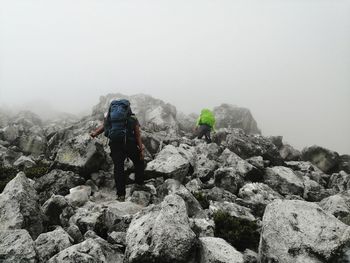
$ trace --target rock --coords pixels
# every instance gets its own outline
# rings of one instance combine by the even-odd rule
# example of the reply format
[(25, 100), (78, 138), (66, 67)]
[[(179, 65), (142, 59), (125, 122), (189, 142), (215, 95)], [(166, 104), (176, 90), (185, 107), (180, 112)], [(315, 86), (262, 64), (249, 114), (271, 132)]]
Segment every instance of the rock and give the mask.
[(325, 211), (330, 214), (331, 214), (340, 219), (346, 217), (350, 215), (350, 190), (349, 190), (341, 192), (335, 195), (333, 195), (322, 200), (319, 204), (322, 208)]
[(215, 201), (210, 204), (210, 205), (209, 209), (211, 213), (212, 214), (213, 214), (218, 211), (224, 211), (230, 214), (230, 216), (237, 218), (244, 219), (250, 221), (256, 221), (255, 217), (252, 214), (250, 209), (239, 205), (234, 203), (226, 202), (228, 201), (220, 202)]
[(259, 261), (259, 255), (255, 252), (249, 249), (246, 249), (243, 254), (244, 263), (258, 263)]
[(242, 158), (245, 159), (255, 156), (262, 156), (264, 160), (269, 160), (272, 165), (282, 165), (284, 162), (276, 146), (267, 138), (260, 135), (249, 135), (245, 134), (243, 130), (239, 129), (220, 129), (213, 137), (213, 141), (227, 148)]
[(63, 210), (68, 206), (68, 202), (67, 201), (63, 196), (57, 195), (52, 195), (50, 199), (49, 199), (43, 204), (42, 209), (43, 213), (45, 214), (48, 219), (48, 222), (52, 225), (60, 225), (60, 216)]
[(31, 180), (27, 178), (23, 172), (19, 172), (16, 177), (7, 184), (2, 194), (0, 194), (0, 230), (26, 229), (34, 239), (35, 238), (44, 231), (43, 220), (43, 214), (38, 203), (38, 197)]
[(350, 172), (350, 155), (341, 155), (340, 158), (339, 170), (341, 171), (342, 170), (349, 174)]
[(321, 209), (317, 204), (296, 200), (277, 200), (267, 206), (265, 211), (259, 249), (259, 255), (262, 262), (335, 262), (337, 253), (350, 241), (350, 228), (338, 220)]
[(228, 191), (218, 187), (214, 187), (210, 189), (205, 189), (201, 192), (210, 200), (217, 201), (222, 201), (235, 202), (237, 198), (237, 196)]
[(273, 189), (283, 195), (287, 195), (290, 194), (302, 196), (304, 192), (304, 186), (303, 179), (300, 175), (295, 173), (289, 168), (281, 166), (275, 166), (277, 167), (268, 168), (266, 169), (265, 180), (264, 182)]
[(303, 198), (307, 201), (316, 202), (320, 201), (325, 198), (335, 193), (336, 192), (331, 189), (325, 189), (319, 184), (315, 181), (308, 178), (310, 177), (305, 176), (304, 179), (304, 191)]
[(102, 207), (93, 203), (89, 202), (90, 203), (85, 204), (85, 206), (78, 208), (75, 213), (69, 220), (69, 226), (74, 225), (78, 226), (78, 227), (82, 234), (83, 234), (89, 230), (95, 230), (97, 227), (97, 223), (98, 219), (102, 216)]
[(197, 178), (195, 179), (194, 179), (187, 183), (185, 186), (192, 194), (199, 191), (203, 188), (203, 184), (201, 180)]
[(145, 170), (145, 175), (151, 178), (153, 177), (162, 176), (166, 178), (172, 178), (178, 180), (182, 182), (186, 175), (189, 173), (191, 164), (184, 154), (181, 153), (179, 149), (171, 145), (167, 145), (156, 157), (153, 161), (149, 162)]
[(78, 207), (82, 206), (88, 201), (91, 194), (91, 187), (86, 185), (81, 185), (70, 189), (70, 194), (64, 197), (69, 201), (69, 203), (72, 205), (76, 207)]
[(204, 215), (201, 206), (197, 200), (180, 182), (173, 179), (167, 179), (162, 186), (159, 187), (158, 192), (159, 192), (158, 196), (160, 200), (162, 200), (168, 195), (175, 194), (179, 196), (185, 201), (186, 205), (187, 213), (189, 217), (203, 217)]
[(126, 244), (126, 233), (124, 232), (119, 232), (113, 231), (112, 233), (108, 234), (108, 241), (112, 244), (119, 244), (124, 246), (125, 248)]
[(260, 156), (254, 156), (245, 160), (247, 161), (247, 162), (259, 169), (262, 170), (265, 168), (264, 161), (262, 157)]
[(279, 152), (282, 158), (286, 161), (299, 161), (301, 158), (301, 152), (295, 149), (290, 145), (288, 144), (284, 144), (279, 150)]
[(204, 218), (190, 218), (190, 226), (193, 232), (199, 237), (209, 237), (209, 236), (213, 237), (214, 235), (215, 224), (212, 220), (208, 220)]
[(245, 204), (243, 205), (252, 209), (255, 215), (262, 216), (265, 210), (266, 205), (277, 199), (283, 199), (283, 198), (280, 194), (276, 192), (267, 185), (262, 183), (246, 183), (240, 190), (238, 196), (243, 199), (242, 205), (243, 204)]
[(45, 153), (46, 149), (46, 138), (43, 136), (33, 133), (35, 134), (30, 134), (21, 136), (19, 140), (19, 148), (20, 148), (22, 152), (36, 156), (38, 156)]
[(333, 173), (329, 180), (328, 187), (333, 189), (337, 192), (345, 191), (346, 190), (350, 190), (350, 175), (343, 171), (338, 172), (340, 173)]
[(216, 119), (216, 128), (240, 128), (244, 130), (248, 134), (260, 134), (261, 132), (257, 126), (257, 124), (250, 111), (247, 109), (228, 104), (221, 104), (219, 107), (215, 107), (213, 111)]
[(144, 207), (148, 206), (150, 204), (152, 195), (150, 192), (144, 191), (133, 191), (132, 195), (128, 198), (129, 201), (137, 204)]
[(269, 136), (268, 139), (279, 149), (281, 149), (283, 145), (283, 136)]
[(224, 189), (234, 194), (237, 194), (239, 190), (243, 185), (244, 183), (243, 179), (239, 173), (237, 172), (236, 168), (230, 167), (223, 167), (225, 168), (220, 168), (215, 171), (214, 175), (215, 181), (215, 185)]
[(196, 166), (195, 164), (193, 176), (199, 179), (204, 183), (208, 182), (213, 176), (214, 175), (214, 171), (217, 169), (218, 165), (216, 161), (212, 160), (211, 160), (204, 154), (202, 153), (197, 155)]
[(118, 255), (118, 257), (111, 258), (108, 252), (103, 249), (96, 239), (89, 238), (83, 242), (76, 245), (70, 247), (62, 251), (53, 257), (47, 262), (52, 263), (67, 263), (80, 262), (113, 263), (122, 263), (123, 259), (121, 255)]
[(234, 168), (235, 169), (235, 173), (239, 175), (245, 180), (253, 181), (257, 181), (261, 180), (263, 175), (261, 171), (256, 168), (248, 162), (239, 157), (238, 155), (232, 152), (228, 149), (225, 149), (222, 153), (219, 159), (223, 164), (226, 167)]
[(25, 156), (22, 156), (20, 157), (15, 161), (13, 165), (16, 167), (23, 168), (21, 169), (25, 168), (29, 168), (32, 167), (36, 165), (35, 161), (33, 161), (33, 159), (29, 157)]
[(99, 141), (91, 139), (91, 137), (87, 134), (85, 135), (80, 135), (70, 139), (63, 143), (61, 147), (58, 151), (55, 159), (56, 167), (59, 168), (68, 169), (83, 175), (90, 174), (99, 170), (103, 163), (105, 159), (105, 153), (102, 145)]
[(214, 237), (199, 237), (200, 245), (200, 251), (199, 249), (200, 258), (199, 262), (202, 263), (243, 263), (243, 255), (223, 239)]
[(68, 194), (70, 189), (78, 185), (84, 184), (84, 179), (78, 175), (70, 171), (52, 170), (52, 171), (36, 180), (35, 183), (35, 188), (39, 194), (40, 202), (43, 203), (48, 199), (54, 194), (56, 194), (64, 196)]
[(40, 262), (46, 262), (53, 256), (63, 250), (71, 246), (72, 245), (71, 241), (71, 237), (60, 227), (57, 227), (55, 230), (50, 232), (44, 233), (38, 236), (38, 237), (35, 241), (35, 248), (38, 254), (38, 255)]
[(194, 251), (196, 247), (196, 236), (190, 228), (185, 203), (182, 198), (177, 195), (168, 195), (160, 205), (156, 206), (151, 206), (145, 209), (134, 217), (127, 232), (126, 241), (127, 245), (125, 253), (125, 257), (128, 263), (139, 262), (162, 262), (166, 263), (171, 262), (175, 263), (180, 262), (189, 262), (194, 255)]
[(26, 262), (30, 263), (34, 263), (38, 262), (33, 240), (27, 231), (23, 229), (18, 230), (10, 230), (0, 231), (0, 261), (3, 263)]
[(340, 160), (339, 154), (337, 153), (321, 147), (316, 145), (306, 148), (304, 148), (302, 152), (302, 160), (305, 161), (309, 161), (314, 164), (321, 170), (326, 173), (330, 173), (338, 171)]
[(78, 227), (79, 226), (77, 226), (73, 224), (69, 226), (66, 230), (66, 231), (70, 236), (73, 240), (75, 245), (76, 244), (77, 244), (83, 241), (84, 239), (84, 238)]
[(193, 133), (193, 130), (195, 126), (198, 117), (199, 116), (193, 113), (188, 115), (186, 115), (182, 112), (178, 112), (176, 116), (179, 127), (181, 131), (188, 133)]

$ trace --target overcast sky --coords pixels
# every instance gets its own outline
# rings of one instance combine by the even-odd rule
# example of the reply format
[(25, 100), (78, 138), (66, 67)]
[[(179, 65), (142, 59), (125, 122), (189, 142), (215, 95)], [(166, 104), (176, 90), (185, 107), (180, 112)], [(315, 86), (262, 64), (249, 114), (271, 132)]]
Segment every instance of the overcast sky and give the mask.
[(264, 135), (283, 135), (285, 140), (299, 149), (316, 144), (344, 153), (350, 153), (350, 0), (227, 0), (183, 0), (165, 1), (137, 0), (53, 0), (0, 0), (0, 106), (23, 105), (44, 100), (54, 109), (75, 113), (89, 109), (98, 102), (99, 96), (112, 92), (118, 92), (126, 94), (145, 93), (175, 105), (177, 109), (186, 113), (197, 112), (203, 107), (213, 107), (225, 102), (250, 108)]

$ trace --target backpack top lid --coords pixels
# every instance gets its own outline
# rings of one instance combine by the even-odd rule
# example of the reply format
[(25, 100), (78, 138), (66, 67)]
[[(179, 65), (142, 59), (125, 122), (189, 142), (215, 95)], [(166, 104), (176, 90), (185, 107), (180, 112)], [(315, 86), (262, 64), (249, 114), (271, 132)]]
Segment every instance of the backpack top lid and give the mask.
[(129, 101), (125, 99), (120, 99), (122, 100), (114, 100), (110, 103), (109, 112), (108, 114), (112, 122), (114, 120), (116, 121), (125, 119), (125, 118), (131, 114), (130, 103)]
[(215, 117), (213, 113), (208, 109), (202, 109), (200, 116), (200, 123), (209, 125), (209, 126), (213, 127), (215, 123)]

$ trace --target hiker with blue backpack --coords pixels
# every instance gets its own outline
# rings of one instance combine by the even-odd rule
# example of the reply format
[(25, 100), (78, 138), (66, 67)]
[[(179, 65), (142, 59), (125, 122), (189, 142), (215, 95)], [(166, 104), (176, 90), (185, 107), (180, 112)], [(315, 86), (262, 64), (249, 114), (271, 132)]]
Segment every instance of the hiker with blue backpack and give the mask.
[(196, 128), (197, 136), (200, 140), (204, 135), (207, 143), (211, 143), (212, 140), (211, 139), (210, 132), (213, 130), (215, 133), (215, 122), (216, 122), (214, 114), (208, 109), (202, 109), (200, 116), (198, 118), (196, 124)]
[(141, 138), (140, 124), (139, 124), (138, 120), (131, 110), (129, 101), (125, 99), (113, 100), (110, 104), (108, 111), (103, 124), (94, 131), (89, 134), (94, 138), (104, 132), (105, 136), (109, 139), (109, 144), (111, 151), (111, 155), (114, 165), (114, 175), (117, 192), (117, 201), (125, 201), (125, 196), (126, 192), (125, 188), (126, 184), (126, 176), (124, 170), (124, 162), (127, 157), (131, 159), (134, 165), (135, 171), (135, 179), (136, 187), (142, 188), (144, 181), (144, 150)]

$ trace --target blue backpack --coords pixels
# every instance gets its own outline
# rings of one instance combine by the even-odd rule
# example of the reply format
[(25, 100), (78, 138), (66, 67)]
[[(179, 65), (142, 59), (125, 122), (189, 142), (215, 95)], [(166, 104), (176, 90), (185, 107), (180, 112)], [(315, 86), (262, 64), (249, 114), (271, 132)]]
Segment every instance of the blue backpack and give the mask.
[(120, 100), (113, 100), (110, 105), (107, 116), (105, 122), (104, 128), (104, 132), (105, 136), (109, 138), (112, 141), (126, 141), (127, 131), (127, 125), (128, 119), (131, 114), (130, 102), (124, 98)]

